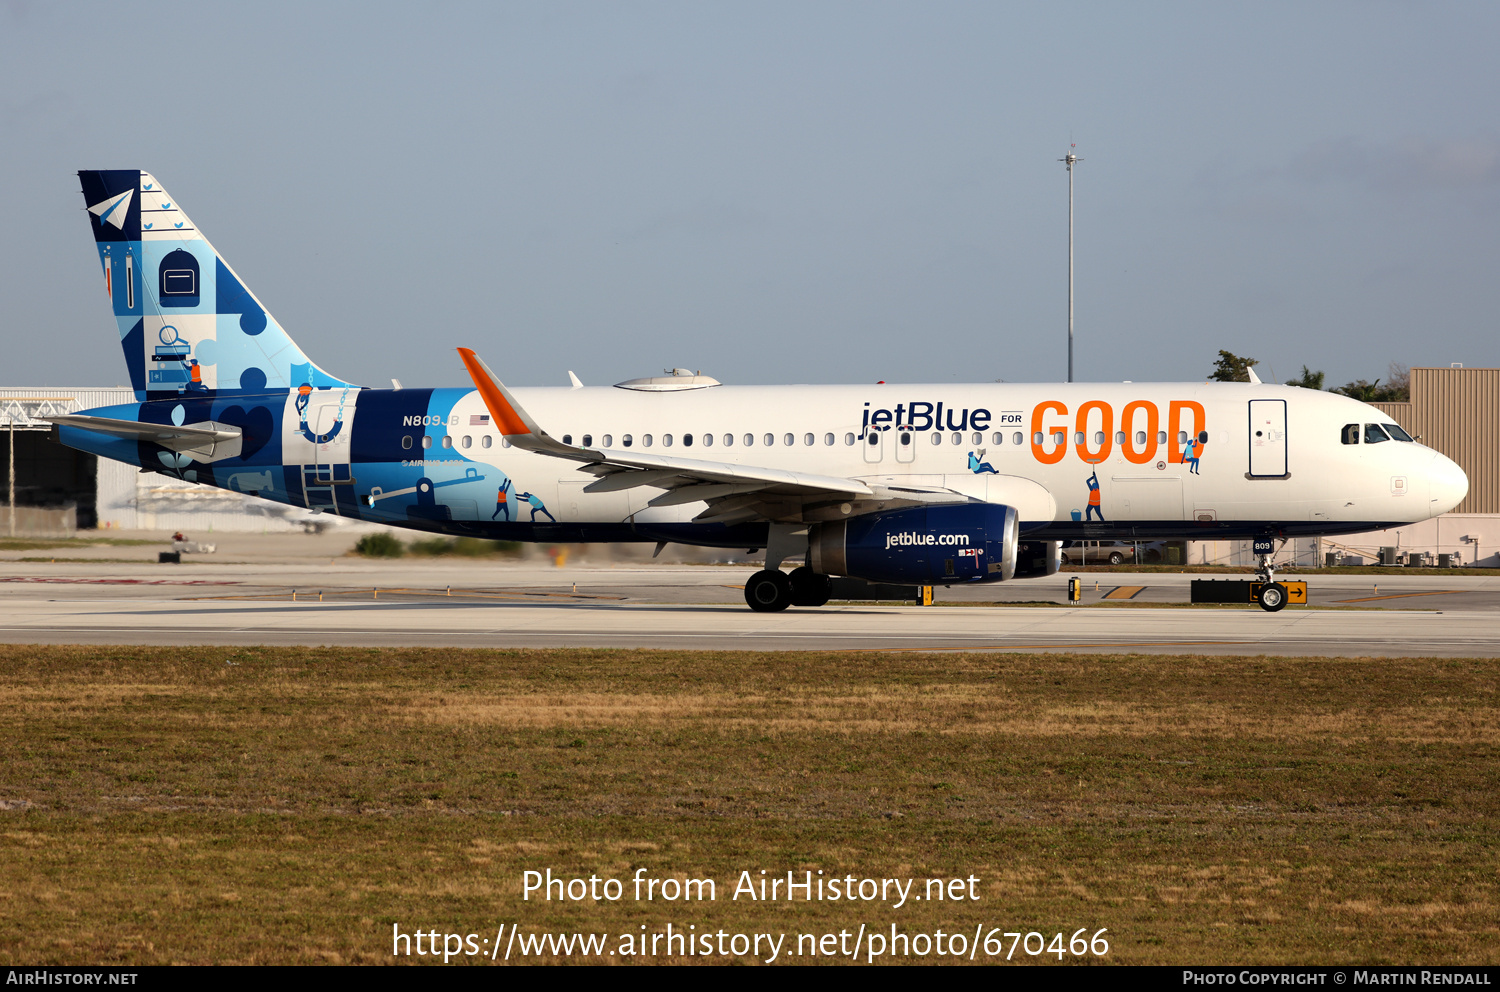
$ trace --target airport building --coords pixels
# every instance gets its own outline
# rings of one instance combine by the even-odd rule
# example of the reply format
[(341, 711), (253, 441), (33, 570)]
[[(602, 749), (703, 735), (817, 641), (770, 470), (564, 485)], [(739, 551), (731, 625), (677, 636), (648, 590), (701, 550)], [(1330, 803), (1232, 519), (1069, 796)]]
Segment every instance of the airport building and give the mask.
[[(0, 515), (0, 535), (63, 536), (90, 529), (271, 532), (314, 528), (318, 522), (310, 512), (137, 469), (51, 442), (47, 416), (130, 402), (135, 398), (128, 387), (98, 388), (25, 387), (0, 389), (0, 432), (8, 433), (4, 496), (13, 513)], [(1373, 404), (1407, 432), (1457, 462), (1468, 475), (1471, 490), (1457, 510), (1434, 519), (1388, 531), (1287, 543), (1278, 560), (1312, 568), (1333, 559), (1347, 563), (1405, 562), (1413, 555), (1436, 566), (1443, 555), (1450, 564), (1500, 566), (1500, 368), (1412, 368), (1407, 402)], [(1253, 565), (1255, 560), (1247, 541), (1200, 541), (1179, 550), (1173, 556), (1190, 564)]]
[(0, 433), (5, 434), (4, 491), (0, 493), (0, 536), (71, 537), (77, 530), (160, 530), (201, 534), (219, 531), (264, 532), (310, 529), (314, 522), (306, 512), (213, 487), (196, 485), (70, 448), (51, 440), (51, 426), (40, 418), (135, 401), (130, 387), (27, 387), (0, 389)]

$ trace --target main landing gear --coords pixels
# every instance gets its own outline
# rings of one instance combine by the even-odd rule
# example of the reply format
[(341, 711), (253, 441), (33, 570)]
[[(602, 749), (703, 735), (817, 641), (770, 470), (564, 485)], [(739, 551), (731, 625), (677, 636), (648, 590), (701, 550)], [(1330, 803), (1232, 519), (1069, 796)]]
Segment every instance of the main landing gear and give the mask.
[(831, 596), (831, 581), (828, 575), (820, 575), (807, 566), (800, 566), (788, 574), (776, 569), (766, 569), (753, 574), (745, 584), (745, 599), (750, 608), (757, 612), (777, 612), (792, 606), (824, 606)]

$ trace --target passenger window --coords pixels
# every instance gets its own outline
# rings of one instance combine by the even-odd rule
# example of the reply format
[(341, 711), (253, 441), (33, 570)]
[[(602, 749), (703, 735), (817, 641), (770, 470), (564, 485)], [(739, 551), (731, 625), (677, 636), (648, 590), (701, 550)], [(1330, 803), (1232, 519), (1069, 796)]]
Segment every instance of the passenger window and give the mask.
[(983, 434), (979, 432), (974, 432), (972, 436), (972, 444), (977, 446), (983, 443)]
[(1122, 431), (1117, 431), (1115, 437), (1115, 444), (1122, 445), (1126, 442), (1126, 434)]
[(653, 437), (650, 433), (642, 436), (643, 447), (651, 447), (653, 444)]
[(509, 448), (512, 446), (508, 438), (502, 437), (501, 440), (501, 444), (503, 448)]
[(1145, 431), (1137, 431), (1135, 435), (1135, 442), (1136, 446), (1144, 446), (1147, 441), (1147, 436)]
[(1074, 437), (1074, 443), (1080, 445), (1085, 444), (1085, 434), (1082, 432), (1075, 432)]
[(713, 445), (713, 434), (705, 434), (702, 438), (702, 445), (706, 447)]
[(795, 443), (795, 436), (790, 433), (784, 434), (783, 443), (788, 446), (793, 446)]
[(586, 434), (582, 436), (582, 446), (589, 447), (593, 445), (593, 439), (591, 434)]
[(1392, 439), (1399, 441), (1414, 442), (1414, 440), (1404, 429), (1397, 425), (1393, 424), (1383, 424), (1383, 428)]
[(430, 449), (432, 445), (432, 436), (424, 436), (422, 439), (422, 445), (423, 449)]
[(1041, 432), (1036, 432), (1033, 437), (1033, 443), (1040, 446), (1044, 440), (1044, 434)]
[(1164, 431), (1159, 431), (1157, 437), (1157, 441), (1159, 445), (1167, 443), (1167, 433)]
[(664, 447), (671, 447), (673, 443), (673, 437), (670, 433), (662, 436), (662, 442)]
[(726, 433), (723, 437), (723, 444), (726, 446), (732, 446), (734, 442), (734, 435)]
[(572, 445), (573, 439), (570, 434), (564, 434), (562, 440), (565, 445)]
[(445, 435), (442, 439), (442, 447), (445, 449), (451, 449), (453, 446), (453, 440), (451, 436)]
[(693, 443), (693, 435), (689, 434), (685, 434), (682, 438), (682, 442), (685, 447), (690, 447)]
[(754, 445), (754, 435), (748, 433), (743, 436), (743, 444), (748, 447)]
[(461, 446), (466, 449), (470, 448), (472, 445), (472, 436), (465, 435), (461, 440)]
[(960, 446), (963, 444), (963, 439), (962, 434), (958, 432), (954, 432), (952, 435), (952, 444)]
[(943, 436), (941, 433), (934, 433), (931, 437), (931, 443), (936, 446), (942, 444)]
[(410, 449), (412, 446), (412, 438), (409, 436), (403, 436), (401, 445), (403, 449)]
[(627, 434), (622, 436), (621, 441), (623, 446), (627, 448), (631, 447), (633, 443), (633, 435)]
[(1021, 432), (1015, 432), (1012, 439), (1013, 443), (1020, 446), (1023, 442), (1023, 436)]
[(1209, 436), (1207, 431), (1199, 431), (1197, 438), (1199, 445), (1204, 445), (1208, 442)]
[(867, 435), (867, 441), (870, 446), (875, 446), (879, 444), (879, 433), (872, 429)]
[(482, 437), (481, 442), (481, 446), (486, 449), (492, 447), (493, 439), (491, 436), (487, 435)]
[(992, 436), (992, 444), (998, 446), (1004, 444), (1004, 435), (1000, 432), (994, 432)]
[(611, 435), (604, 435), (602, 438), (602, 447), (609, 448), (613, 446), (613, 440)]
[(1390, 439), (1378, 424), (1366, 424), (1364, 430), (1364, 443), (1369, 444), (1384, 442)]
[(845, 433), (845, 442), (846, 446), (852, 446), (855, 442), (855, 435), (851, 432)]
[(814, 435), (811, 433), (804, 434), (803, 442), (805, 446), (812, 446), (815, 440)]
[(1095, 433), (1095, 445), (1102, 445), (1105, 441), (1105, 436), (1104, 432), (1100, 431)]
[(1060, 446), (1066, 444), (1066, 434), (1062, 431), (1057, 431), (1053, 433), (1053, 443)]
[(1186, 444), (1188, 439), (1187, 431), (1179, 431), (1177, 441), (1178, 445)]
[(832, 446), (835, 442), (835, 435), (832, 433), (825, 433), (824, 438), (824, 442), (825, 446)]
[(764, 435), (763, 440), (764, 445), (769, 446), (773, 446), (774, 444), (775, 438), (773, 434), (768, 433)]
[(912, 442), (912, 436), (910, 432), (902, 431), (899, 436), (899, 441), (902, 446), (910, 446)]

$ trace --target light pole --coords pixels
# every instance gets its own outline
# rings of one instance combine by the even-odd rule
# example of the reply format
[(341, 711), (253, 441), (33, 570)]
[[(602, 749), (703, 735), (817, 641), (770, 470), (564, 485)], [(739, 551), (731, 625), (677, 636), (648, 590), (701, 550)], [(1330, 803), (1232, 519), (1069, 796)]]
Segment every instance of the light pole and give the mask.
[(1067, 380), (1070, 383), (1074, 381), (1074, 276), (1073, 223), (1074, 210), (1073, 197), (1073, 168), (1075, 163), (1083, 161), (1073, 151), (1077, 144), (1070, 144), (1070, 149), (1064, 158), (1057, 160), (1064, 163), (1068, 173), (1069, 197), (1068, 222), (1068, 368)]

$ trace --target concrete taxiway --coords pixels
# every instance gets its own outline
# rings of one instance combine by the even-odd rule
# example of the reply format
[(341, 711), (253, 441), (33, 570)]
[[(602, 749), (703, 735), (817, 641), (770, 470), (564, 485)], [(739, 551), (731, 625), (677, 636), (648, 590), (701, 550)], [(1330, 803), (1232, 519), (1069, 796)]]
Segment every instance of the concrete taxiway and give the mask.
[(4, 562), (0, 575), (0, 641), (14, 643), (555, 647), (791, 650), (1054, 650), (1307, 655), (1500, 656), (1500, 576), (1309, 575), (1313, 606), (1268, 614), (1253, 608), (1186, 608), (1189, 573), (1085, 573), (1084, 604), (1064, 606), (1067, 572), (1046, 579), (939, 591), (940, 605), (926, 608), (901, 604), (841, 605), (757, 615), (743, 605), (741, 587), (751, 567), (620, 564), (555, 568), (548, 564), (426, 559), (380, 562), (333, 555), (327, 558), (232, 562), (208, 557), (178, 566), (109, 561)]

